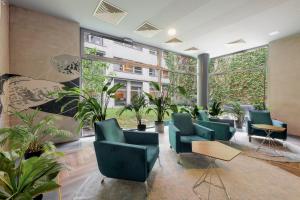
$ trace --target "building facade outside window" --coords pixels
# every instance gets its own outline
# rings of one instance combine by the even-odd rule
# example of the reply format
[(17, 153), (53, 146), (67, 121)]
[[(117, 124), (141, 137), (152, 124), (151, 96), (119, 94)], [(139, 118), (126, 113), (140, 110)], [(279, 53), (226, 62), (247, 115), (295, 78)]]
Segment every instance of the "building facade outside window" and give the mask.
[(135, 65), (134, 69), (134, 73), (137, 74), (142, 75), (143, 74), (142, 69), (141, 67), (136, 67)]
[(134, 96), (141, 94), (143, 90), (143, 82), (130, 81), (132, 82), (130, 82), (131, 88), (131, 98)]
[(123, 87), (119, 89), (116, 93), (115, 104), (115, 106), (121, 106), (126, 105), (127, 101), (127, 82), (125, 80), (121, 80), (115, 79), (114, 82), (114, 84), (120, 83), (123, 84)]
[(158, 73), (156, 69), (150, 68), (149, 69), (149, 76), (153, 77), (157, 77), (158, 75)]

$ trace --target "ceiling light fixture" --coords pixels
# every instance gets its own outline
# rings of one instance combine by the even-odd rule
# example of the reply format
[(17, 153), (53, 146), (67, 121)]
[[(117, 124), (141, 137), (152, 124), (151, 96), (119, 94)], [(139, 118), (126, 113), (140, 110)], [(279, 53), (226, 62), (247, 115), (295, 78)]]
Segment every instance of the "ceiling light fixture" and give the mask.
[(280, 33), (277, 29), (276, 31), (273, 31), (269, 33), (269, 36), (274, 36)]
[(176, 29), (172, 28), (171, 27), (168, 31), (168, 35), (171, 36), (175, 36), (177, 32), (176, 33)]

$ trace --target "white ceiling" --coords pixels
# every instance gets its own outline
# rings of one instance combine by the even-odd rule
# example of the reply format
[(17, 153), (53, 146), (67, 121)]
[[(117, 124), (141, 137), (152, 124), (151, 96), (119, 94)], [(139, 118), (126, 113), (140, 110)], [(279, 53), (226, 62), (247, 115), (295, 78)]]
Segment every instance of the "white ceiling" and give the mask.
[[(213, 57), (259, 46), (267, 44), (271, 41), (289, 35), (300, 32), (300, 0), (106, 0), (129, 13), (119, 25), (112, 25), (101, 21), (92, 15), (100, 0), (9, 0), (10, 3), (16, 5), (72, 20), (79, 22), (82, 27), (108, 34), (120, 37), (127, 37), (139, 42), (159, 47), (194, 56), (201, 53), (208, 53)], [(133, 32), (145, 21), (147, 21), (159, 28), (164, 29), (152, 38), (145, 38)], [(184, 42), (177, 45), (171, 46), (163, 43), (171, 38), (167, 35), (167, 31), (171, 27), (177, 29), (177, 37)], [(247, 41), (243, 45), (231, 47), (224, 44), (241, 39)], [(193, 46), (197, 47), (199, 51), (187, 53), (184, 50)], [(280, 33), (274, 36), (269, 36), (269, 33), (278, 30)]]

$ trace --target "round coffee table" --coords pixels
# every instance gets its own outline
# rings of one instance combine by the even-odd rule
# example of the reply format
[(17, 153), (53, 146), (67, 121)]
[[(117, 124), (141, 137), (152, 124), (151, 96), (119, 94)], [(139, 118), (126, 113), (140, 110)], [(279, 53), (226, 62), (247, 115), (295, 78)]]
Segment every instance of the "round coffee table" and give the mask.
[[(272, 133), (275, 132), (280, 133), (285, 131), (286, 130), (285, 128), (271, 125), (263, 124), (253, 124), (252, 126), (257, 129), (258, 129), (262, 130), (266, 132), (266, 136), (257, 148), (256, 151), (259, 151), (267, 141), (269, 145), (268, 144), (269, 149), (270, 149), (274, 151), (276, 155), (274, 156), (284, 156), (282, 155), (276, 151), (275, 147), (276, 145), (275, 141), (271, 136)], [(275, 155), (270, 155), (273, 156)]]

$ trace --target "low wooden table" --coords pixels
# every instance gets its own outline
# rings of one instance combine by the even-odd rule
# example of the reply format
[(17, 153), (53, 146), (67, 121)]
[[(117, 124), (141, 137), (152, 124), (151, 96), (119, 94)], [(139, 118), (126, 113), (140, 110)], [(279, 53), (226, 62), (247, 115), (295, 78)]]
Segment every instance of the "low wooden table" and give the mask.
[[(242, 152), (238, 150), (221, 143), (216, 141), (193, 141), (192, 144), (192, 152), (198, 154), (203, 155), (209, 158), (209, 164), (205, 171), (198, 179), (195, 183), (193, 187), (193, 192), (201, 199), (200, 195), (197, 193), (195, 189), (201, 186), (201, 184), (205, 183), (209, 184), (208, 200), (210, 199), (210, 187), (213, 186), (221, 189), (224, 190), (224, 191), (226, 195), (226, 199), (229, 200), (230, 198), (227, 191), (225, 186), (219, 174), (216, 170), (217, 166), (215, 161), (216, 159), (226, 161), (230, 161), (235, 157), (241, 153)], [(211, 172), (215, 172), (221, 185), (218, 185), (214, 183), (213, 184), (211, 180), (213, 173)], [(209, 181), (205, 180), (209, 177)]]
[(271, 125), (261, 124), (253, 124), (252, 126), (257, 129), (258, 129), (262, 130), (266, 132), (266, 136), (257, 148), (256, 151), (259, 151), (268, 140), (269, 148), (270, 149), (274, 151), (276, 155), (270, 155), (273, 156), (284, 156), (279, 153), (278, 153), (274, 147), (277, 145), (275, 145), (275, 141), (271, 136), (271, 134), (274, 132), (281, 133), (279, 132), (284, 132), (286, 130), (285, 128)]

